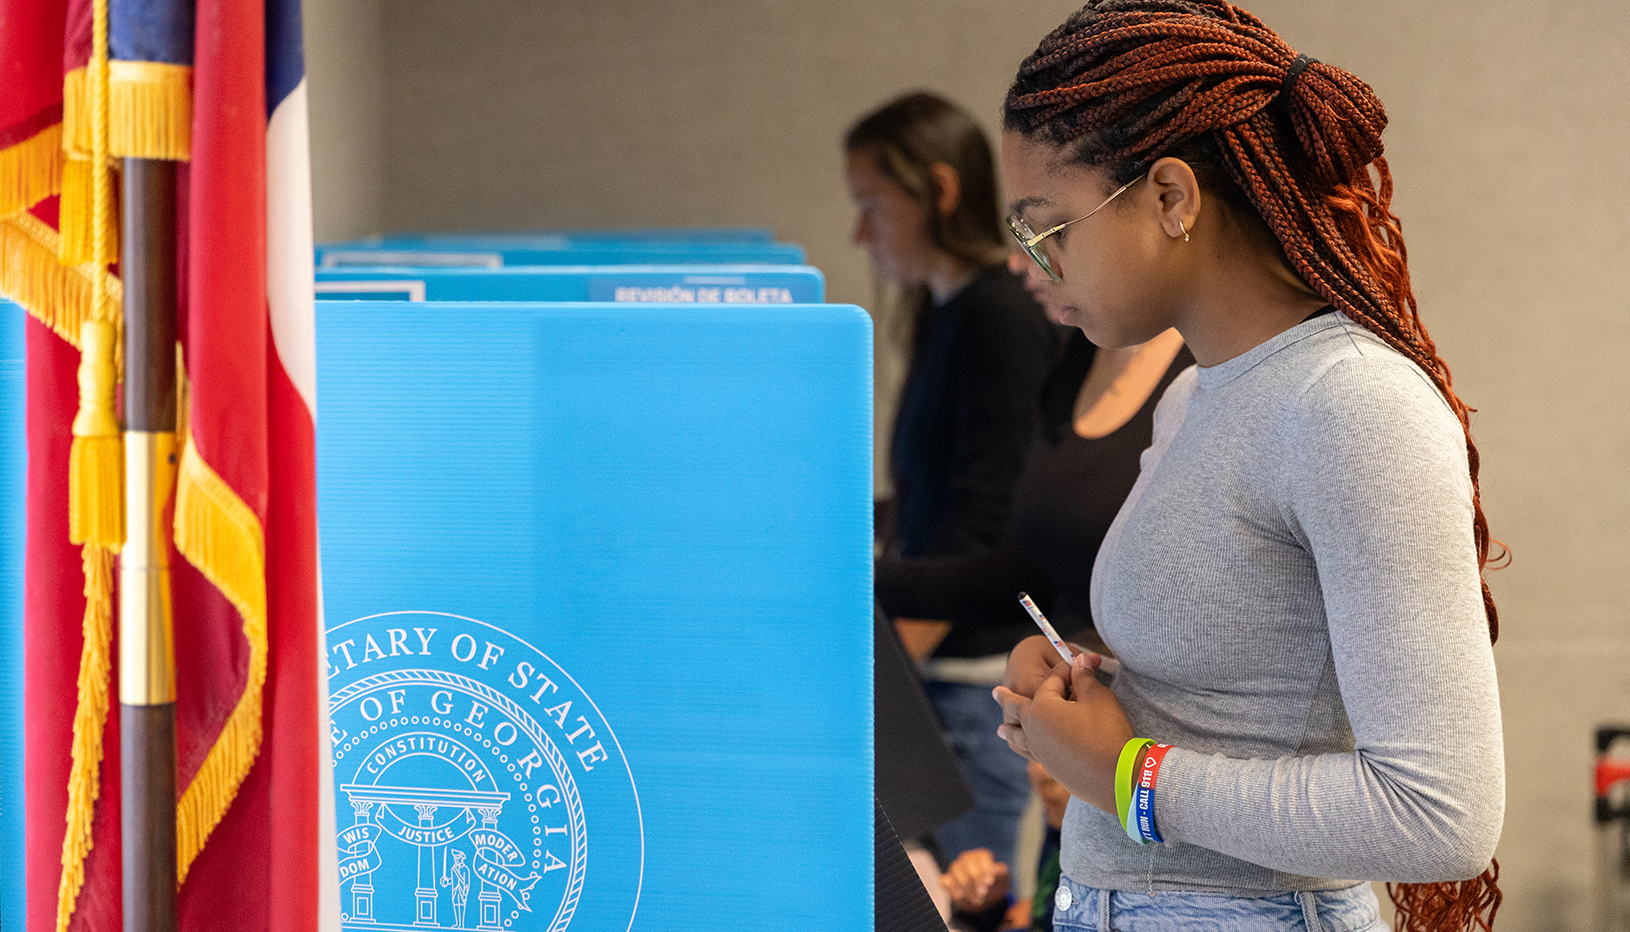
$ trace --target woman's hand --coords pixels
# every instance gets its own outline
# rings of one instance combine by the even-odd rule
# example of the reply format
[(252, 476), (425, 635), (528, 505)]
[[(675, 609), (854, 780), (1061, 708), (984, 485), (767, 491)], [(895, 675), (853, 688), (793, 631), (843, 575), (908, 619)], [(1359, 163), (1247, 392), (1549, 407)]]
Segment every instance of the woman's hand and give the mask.
[(1010, 653), (1005, 672), (1003, 687), (1020, 696), (1027, 698), (1033, 697), (1037, 689), (1054, 667), (1060, 663), (1059, 655), (1049, 640), (1041, 635), (1032, 635), (1019, 643)]
[(1020, 642), (1009, 655), (1003, 685), (993, 690), (993, 696), (1003, 709), (1003, 725), (999, 727), (998, 734), (1008, 741), (1014, 751), (1029, 760), (1034, 760), (1027, 747), (1022, 729), (1022, 717), (1028, 703), (1059, 662), (1057, 651), (1046, 637), (1033, 635)]
[(1133, 736), (1131, 725), (1114, 694), (1096, 679), (1095, 673), (1103, 658), (1094, 652), (1080, 652), (1071, 664), (1060, 663), (1050, 668), (1028, 696), (1020, 691), (1033, 674), (1036, 657), (1018, 653), (1032, 640), (1039, 640), (1051, 650), (1045, 639), (1031, 638), (1016, 648), (1008, 666), (1008, 683), (995, 689), (993, 695), (1002, 706), (1004, 723), (998, 731), (1014, 751), (1027, 759), (1040, 763), (1074, 796), (1111, 813), (1116, 812), (1114, 776), (1121, 749)]
[(994, 859), (990, 849), (978, 848), (965, 851), (956, 858), (941, 877), (941, 883), (949, 896), (952, 906), (959, 911), (971, 913), (983, 913), (1006, 898), (1010, 887), (1010, 871), (1007, 865)]
[(953, 627), (950, 622), (936, 620), (901, 618), (896, 618), (894, 623), (904, 649), (914, 663), (921, 664), (928, 660)]

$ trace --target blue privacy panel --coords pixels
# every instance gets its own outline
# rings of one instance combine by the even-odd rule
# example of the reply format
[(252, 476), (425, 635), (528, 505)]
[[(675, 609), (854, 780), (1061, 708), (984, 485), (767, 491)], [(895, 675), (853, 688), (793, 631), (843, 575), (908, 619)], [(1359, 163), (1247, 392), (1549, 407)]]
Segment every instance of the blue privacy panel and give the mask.
[(799, 265), (805, 262), (805, 250), (796, 244), (767, 242), (697, 242), (652, 240), (632, 241), (604, 240), (572, 240), (566, 238), (470, 245), (416, 245), (385, 249), (368, 246), (320, 245), (315, 249), (318, 267), (394, 265), (398, 266), (494, 268), (519, 265), (614, 265), (749, 264)]
[(0, 717), (0, 928), (23, 929), (24, 910), (23, 729), (23, 592), (26, 443), (25, 438), (25, 312), (19, 305), (0, 299), (0, 437), (0, 541), (0, 707), (13, 711)]
[(390, 267), (317, 269), (318, 297), (329, 300), (527, 301), (593, 301), (649, 303), (820, 303), (825, 299), (823, 273), (811, 266), (728, 265), (724, 266), (518, 266), (495, 269), (463, 268), (434, 269)]
[(320, 513), (345, 925), (352, 930), (447, 927), (526, 930), (870, 930), (872, 922), (871, 527), (871, 324), (860, 308), (833, 305), (437, 304), (323, 301), (318, 307)]

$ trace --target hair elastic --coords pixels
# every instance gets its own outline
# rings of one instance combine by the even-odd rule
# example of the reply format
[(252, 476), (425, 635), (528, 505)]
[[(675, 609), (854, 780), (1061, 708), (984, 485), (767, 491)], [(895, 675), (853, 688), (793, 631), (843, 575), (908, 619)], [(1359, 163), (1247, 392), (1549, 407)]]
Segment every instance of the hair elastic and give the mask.
[(1282, 81), (1279, 97), (1288, 108), (1289, 97), (1298, 78), (1308, 65), (1320, 61), (1305, 54), (1298, 54), (1297, 58), (1290, 64)]

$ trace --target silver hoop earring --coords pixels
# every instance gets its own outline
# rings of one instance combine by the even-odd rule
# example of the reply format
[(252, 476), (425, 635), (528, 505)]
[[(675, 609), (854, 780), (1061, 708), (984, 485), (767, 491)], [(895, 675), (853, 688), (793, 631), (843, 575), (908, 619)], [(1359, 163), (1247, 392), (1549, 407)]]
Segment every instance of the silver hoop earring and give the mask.
[(1183, 241), (1186, 243), (1190, 242), (1190, 237), (1181, 220), (1179, 220), (1179, 225), (1183, 235)]

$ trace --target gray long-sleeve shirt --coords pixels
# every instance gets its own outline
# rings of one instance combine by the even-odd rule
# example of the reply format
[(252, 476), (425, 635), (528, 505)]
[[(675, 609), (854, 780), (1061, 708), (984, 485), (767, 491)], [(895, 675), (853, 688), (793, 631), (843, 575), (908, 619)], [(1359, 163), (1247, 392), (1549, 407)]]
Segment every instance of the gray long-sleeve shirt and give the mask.
[(1166, 845), (1139, 846), (1127, 839), (1114, 816), (1073, 799), (1064, 824), (1063, 870), (1080, 883), (1111, 889), (1181, 889), (1250, 896), (1290, 890), (1339, 888), (1360, 880), (1435, 881), (1473, 877), (1487, 866), (1500, 832), (1504, 805), (1503, 753), (1498, 694), (1473, 542), (1471, 496), (1463, 431), (1442, 397), (1419, 369), (1345, 316), (1314, 317), (1221, 365), (1185, 371), (1162, 398), (1140, 477), (1099, 551), (1092, 586), (1096, 626), (1124, 664), (1113, 688), (1138, 735), (1173, 745), (1159, 774), (1154, 809)]

